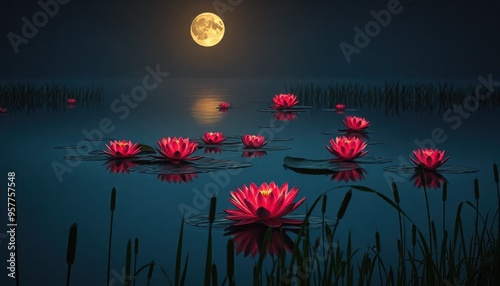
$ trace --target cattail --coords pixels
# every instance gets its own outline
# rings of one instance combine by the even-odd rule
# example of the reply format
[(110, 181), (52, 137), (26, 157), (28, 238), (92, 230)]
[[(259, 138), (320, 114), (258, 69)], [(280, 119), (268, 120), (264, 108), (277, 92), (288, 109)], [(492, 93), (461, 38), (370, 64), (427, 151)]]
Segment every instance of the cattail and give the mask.
[(76, 251), (77, 235), (77, 225), (75, 222), (70, 228), (69, 236), (68, 240), (67, 257), (67, 264), (71, 265), (74, 263)]
[[(228, 278), (232, 278), (234, 274), (234, 243), (233, 239), (229, 239), (227, 245), (227, 274)], [(229, 284), (231, 285), (231, 280)]]
[(211, 225), (213, 223), (215, 219), (216, 205), (216, 198), (214, 195), (211, 199), (210, 206), (209, 217), (209, 221)]
[(349, 203), (352, 196), (352, 190), (349, 190), (345, 195), (341, 205), (337, 214), (337, 217), (339, 220), (343, 218), (344, 215)]
[(375, 233), (376, 243), (376, 247), (378, 254), (381, 250), (380, 239), (380, 235), (378, 231)]
[(327, 201), (327, 195), (325, 194), (323, 195), (322, 206), (322, 212), (324, 215), (326, 211)]
[(442, 200), (444, 203), (447, 199), (447, 191), (448, 183), (445, 181), (443, 185), (442, 196)]
[(425, 172), (422, 164), (419, 164), (418, 168), (418, 172), (420, 176), (421, 180), (422, 186), (424, 186), (424, 190), (426, 188), (427, 184), (425, 176)]
[(479, 194), (479, 185), (477, 177), (474, 181), (474, 191), (475, 199), (478, 200), (479, 200), (480, 195)]
[(392, 188), (394, 199), (397, 205), (398, 204), (400, 203), (400, 199), (398, 189), (396, 184), (394, 180), (391, 185), (392, 185)]
[(412, 226), (412, 245), (415, 246), (416, 244), (416, 226), (414, 223)]
[(129, 239), (127, 244), (126, 255), (126, 263), (125, 268), (126, 266), (125, 273), (125, 285), (130, 285), (131, 275), (131, 240)]
[(498, 167), (496, 163), (493, 165), (494, 173), (494, 177), (496, 184), (499, 184), (499, 178)]
[(113, 211), (115, 210), (116, 200), (116, 191), (115, 187), (113, 187), (111, 195), (110, 210)]
[(147, 277), (148, 280), (151, 280), (153, 273), (154, 266), (155, 264), (154, 260), (152, 261), (150, 262), (152, 263), (150, 263), (148, 272)]
[(135, 240), (134, 250), (134, 254), (137, 255), (138, 255), (139, 247), (139, 241), (137, 237)]

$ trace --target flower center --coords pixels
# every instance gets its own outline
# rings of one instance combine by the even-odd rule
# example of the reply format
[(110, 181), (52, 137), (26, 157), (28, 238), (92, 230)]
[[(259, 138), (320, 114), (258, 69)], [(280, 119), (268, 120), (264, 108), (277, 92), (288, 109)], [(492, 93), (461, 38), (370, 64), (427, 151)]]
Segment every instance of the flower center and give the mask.
[(270, 188), (266, 189), (260, 190), (260, 193), (265, 197), (267, 197), (271, 194), (272, 190), (273, 189)]

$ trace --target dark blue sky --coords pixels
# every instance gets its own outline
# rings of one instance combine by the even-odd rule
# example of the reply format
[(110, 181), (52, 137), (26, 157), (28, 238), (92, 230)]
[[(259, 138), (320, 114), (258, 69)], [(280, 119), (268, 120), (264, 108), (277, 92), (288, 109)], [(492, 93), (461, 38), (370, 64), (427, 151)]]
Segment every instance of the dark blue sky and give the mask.
[[(240, 0), (200, 1), (189, 0), (103, 1), (60, 0), (59, 9), (37, 32), (27, 43), (19, 43), (17, 55), (9, 39), (9, 32), (23, 37), (23, 17), (33, 22), (33, 15), (41, 15), (42, 8), (36, 1), (4, 0), (0, 13), (1, 55), (0, 78), (30, 79), (47, 78), (86, 78), (91, 79), (133, 77), (144, 75), (144, 66), (158, 64), (174, 78), (208, 77), (283, 78), (412, 79), (473, 79), (481, 74), (498, 74), (500, 70), (500, 1), (485, 0), (473, 1), (445, 1), (401, 0), (398, 5), (396, 0), (348, 1), (291, 1)], [(213, 48), (200, 47), (192, 41), (188, 30), (192, 19), (201, 12), (216, 12), (215, 3), (238, 4), (222, 14), (226, 27), (226, 33), (221, 43)], [(352, 54), (349, 64), (339, 46), (343, 42), (354, 47), (355, 27), (365, 30), (366, 24), (375, 19), (370, 11), (388, 10), (388, 5), (394, 9), (390, 21), (386, 26), (372, 32), (369, 44)], [(40, 0), (44, 3), (57, 0)]]

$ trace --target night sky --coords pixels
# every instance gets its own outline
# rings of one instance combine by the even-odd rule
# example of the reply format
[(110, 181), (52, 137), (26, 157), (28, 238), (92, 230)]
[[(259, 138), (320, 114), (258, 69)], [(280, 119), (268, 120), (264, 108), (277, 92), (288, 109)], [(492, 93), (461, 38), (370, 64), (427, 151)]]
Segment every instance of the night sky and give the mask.
[[(43, 8), (35, 1), (6, 0), (2, 2), (0, 33), (2, 37), (1, 46), (0, 79), (96, 79), (137, 77), (143, 75), (145, 67), (159, 65), (174, 78), (306, 78), (357, 79), (474, 79), (479, 75), (500, 74), (500, 0), (458, 1), (386, 0), (356, 1), (287, 1), (237, 0), (203, 1), (195, 0), (97, 1), (59, 0), (58, 10), (38, 31), (27, 43), (20, 43), (16, 54), (9, 38), (9, 32), (23, 38), (23, 17), (32, 22), (33, 16)], [(199, 13), (221, 11), (225, 6), (230, 9), (221, 13), (226, 26), (225, 38), (216, 47), (206, 48), (194, 44), (189, 32), (191, 21)], [(373, 11), (388, 10), (389, 5), (395, 12), (389, 22), (378, 30), (367, 45), (351, 55), (349, 64), (340, 47), (343, 42), (354, 47), (355, 26), (364, 31), (367, 23), (374, 20)], [(40, 0), (44, 3), (57, 0)]]

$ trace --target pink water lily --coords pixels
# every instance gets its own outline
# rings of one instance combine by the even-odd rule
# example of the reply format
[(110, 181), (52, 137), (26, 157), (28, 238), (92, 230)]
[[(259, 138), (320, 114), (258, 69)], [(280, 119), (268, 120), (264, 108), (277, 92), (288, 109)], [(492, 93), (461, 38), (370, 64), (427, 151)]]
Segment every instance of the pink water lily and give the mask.
[(254, 149), (260, 148), (266, 145), (267, 143), (267, 141), (265, 141), (265, 137), (260, 135), (256, 135), (244, 134), (241, 139), (243, 144), (248, 148), (256, 148)]
[(222, 132), (206, 132), (202, 138), (201, 136), (201, 140), (207, 144), (221, 144), (226, 138), (223, 134)]
[(231, 196), (230, 201), (238, 209), (232, 210), (224, 210), (228, 214), (227, 219), (238, 221), (235, 225), (241, 225), (259, 222), (272, 227), (277, 227), (283, 224), (299, 224), (303, 221), (292, 219), (287, 219), (283, 217), (298, 208), (305, 200), (305, 198), (300, 199), (297, 203), (293, 202), (298, 193), (299, 189), (294, 187), (288, 191), (288, 183), (284, 183), (280, 188), (273, 182), (269, 183), (263, 183), (259, 186), (252, 182), (249, 187), (245, 185), (235, 191), (230, 191)]
[(227, 102), (221, 102), (220, 104), (219, 102), (218, 108), (221, 109), (228, 109), (230, 106), (231, 105)]
[(369, 151), (364, 151), (367, 145), (366, 141), (353, 137), (340, 136), (334, 139), (330, 139), (331, 146), (326, 146), (327, 149), (334, 155), (340, 159), (346, 161), (351, 161), (357, 158), (364, 156)]
[(72, 98), (68, 98), (67, 101), (68, 104), (75, 104), (76, 103), (76, 99)]
[(298, 104), (298, 100), (296, 96), (292, 94), (278, 94), (273, 97), (273, 101), (274, 105), (272, 108), (277, 109), (285, 109), (290, 108)]
[(414, 150), (413, 152), (415, 159), (410, 157), (410, 159), (414, 164), (418, 166), (418, 165), (422, 164), (423, 168), (427, 170), (434, 170), (444, 164), (449, 158), (449, 157), (444, 158), (445, 154), (445, 150), (441, 151), (437, 149), (433, 149), (427, 148), (429, 149), (422, 149)]
[(188, 157), (192, 155), (196, 150), (199, 144), (187, 138), (179, 137), (166, 137), (156, 142), (160, 148), (159, 153), (165, 158), (169, 160), (174, 163), (178, 163), (187, 160), (196, 160), (202, 157)]
[(116, 141), (110, 141), (109, 145), (105, 145), (107, 149), (107, 150), (102, 151), (106, 154), (115, 158), (121, 158), (132, 157), (138, 154), (141, 150), (138, 143), (132, 144), (132, 142), (130, 141), (123, 140), (119, 141), (115, 140)]
[(367, 119), (361, 117), (351, 116), (347, 115), (343, 121), (343, 124), (349, 129), (347, 130), (356, 131), (362, 131), (370, 126), (370, 122), (366, 120)]
[(340, 110), (338, 111), (342, 110), (345, 110), (345, 104), (336, 104), (335, 106), (336, 110)]

